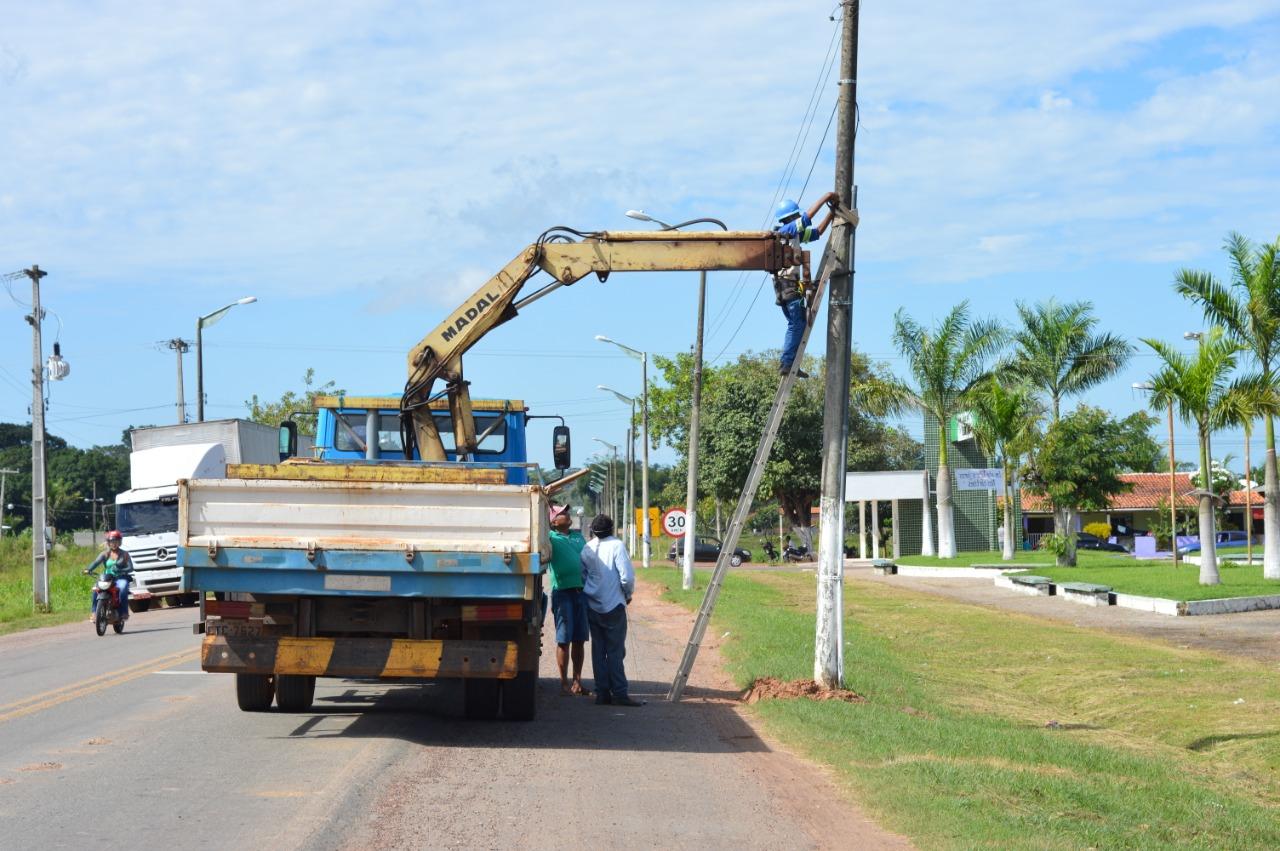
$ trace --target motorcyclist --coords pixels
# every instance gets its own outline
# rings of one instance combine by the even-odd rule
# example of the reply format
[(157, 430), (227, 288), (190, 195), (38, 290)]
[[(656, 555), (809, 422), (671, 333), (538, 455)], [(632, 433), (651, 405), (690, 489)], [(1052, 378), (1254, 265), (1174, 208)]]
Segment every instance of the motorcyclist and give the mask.
[[(130, 554), (121, 548), (122, 533), (116, 530), (107, 532), (106, 539), (107, 548), (83, 571), (88, 575), (94, 576), (99, 567), (104, 567), (104, 578), (114, 580), (118, 593), (119, 606), (118, 611), (121, 620), (126, 620), (129, 614), (128, 599), (128, 591), (133, 572), (133, 564)], [(96, 611), (98, 592), (95, 585), (93, 594), (91, 611)]]

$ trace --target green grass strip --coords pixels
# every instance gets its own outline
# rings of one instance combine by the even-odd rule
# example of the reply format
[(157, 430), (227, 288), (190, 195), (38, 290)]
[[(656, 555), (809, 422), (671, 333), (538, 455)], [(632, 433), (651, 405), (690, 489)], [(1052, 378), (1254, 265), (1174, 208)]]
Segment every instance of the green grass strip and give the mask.
[(29, 539), (7, 538), (0, 541), (0, 634), (62, 623), (88, 617), (92, 590), (92, 580), (80, 572), (96, 557), (98, 550), (94, 548), (71, 547), (49, 553), (49, 587), (51, 611), (46, 613), (36, 612), (33, 607), (32, 556)]
[[(772, 735), (816, 761), (831, 765), (858, 800), (886, 826), (906, 834), (922, 848), (1280, 848), (1280, 693), (1274, 673), (1261, 664), (1002, 613), (851, 579), (846, 584), (846, 684), (869, 700), (862, 704), (801, 699), (763, 701), (752, 708)], [(730, 633), (723, 650), (730, 671), (743, 687), (758, 677), (810, 678), (813, 658), (813, 576), (793, 574), (731, 574), (715, 614), (714, 630)], [(676, 572), (654, 567), (642, 577), (666, 585), (666, 597), (694, 609), (703, 591), (680, 592)]]

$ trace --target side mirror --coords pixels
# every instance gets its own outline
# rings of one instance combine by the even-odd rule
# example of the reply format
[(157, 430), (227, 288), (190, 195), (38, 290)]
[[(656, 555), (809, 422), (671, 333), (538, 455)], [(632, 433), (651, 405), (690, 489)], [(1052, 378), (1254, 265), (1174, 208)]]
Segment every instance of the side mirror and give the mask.
[(296, 457), (298, 442), (298, 428), (296, 422), (290, 420), (281, 423), (279, 431), (279, 444), (278, 449), (281, 460)]
[(571, 463), (571, 453), (570, 430), (567, 426), (561, 425), (553, 428), (553, 456), (555, 468), (559, 470), (567, 470)]

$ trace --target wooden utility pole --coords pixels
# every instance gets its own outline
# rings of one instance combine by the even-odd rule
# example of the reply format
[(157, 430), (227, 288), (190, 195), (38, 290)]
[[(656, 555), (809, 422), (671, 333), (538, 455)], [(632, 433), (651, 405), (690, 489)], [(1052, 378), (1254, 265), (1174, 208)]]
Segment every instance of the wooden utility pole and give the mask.
[[(837, 218), (832, 233), (833, 268), (828, 301), (825, 405), (823, 425), (823, 463), (821, 475), (820, 530), (814, 672), (816, 683), (827, 688), (841, 687), (843, 680), (843, 551), (845, 480), (851, 358), (851, 310), (853, 291), (855, 226), (844, 218)], [(835, 168), (835, 192), (841, 207), (855, 210), (854, 171), (854, 151), (857, 122), (856, 86), (859, 0), (844, 0), (841, 61), (840, 65)]]
[(26, 318), (33, 328), (33, 361), (32, 374), (33, 392), (32, 415), (32, 480), (31, 484), (32, 512), (33, 601), (36, 611), (49, 610), (48, 557), (45, 534), (47, 523), (47, 492), (43, 387), (44, 368), (42, 352), (41, 326), (43, 314), (40, 304), (40, 281), (47, 273), (34, 266), (24, 271), (33, 284), (32, 313)]

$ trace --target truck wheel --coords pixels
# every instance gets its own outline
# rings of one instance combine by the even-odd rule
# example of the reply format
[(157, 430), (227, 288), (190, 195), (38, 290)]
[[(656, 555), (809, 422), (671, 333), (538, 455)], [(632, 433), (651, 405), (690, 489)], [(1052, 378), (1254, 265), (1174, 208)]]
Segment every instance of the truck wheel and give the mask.
[(236, 694), (238, 706), (242, 711), (251, 712), (261, 712), (269, 709), (275, 694), (275, 685), (274, 678), (270, 675), (244, 674), (236, 674)]
[(497, 718), (499, 711), (500, 683), (495, 679), (480, 679), (466, 678), (464, 682), (464, 712), (467, 718), (475, 720), (491, 720)]
[(148, 598), (147, 599), (133, 600), (129, 600), (129, 607), (132, 613), (140, 613), (148, 611), (152, 601)]
[(520, 721), (532, 721), (536, 714), (536, 694), (538, 678), (538, 671), (520, 671), (514, 679), (502, 681), (502, 713), (507, 720)]
[(316, 676), (300, 675), (281, 675), (276, 677), (276, 702), (279, 709), (285, 712), (304, 712), (310, 709), (313, 701), (316, 682)]
[(107, 629), (108, 619), (107, 602), (101, 594), (95, 610), (95, 616), (94, 620), (96, 632), (98, 636), (104, 636)]

